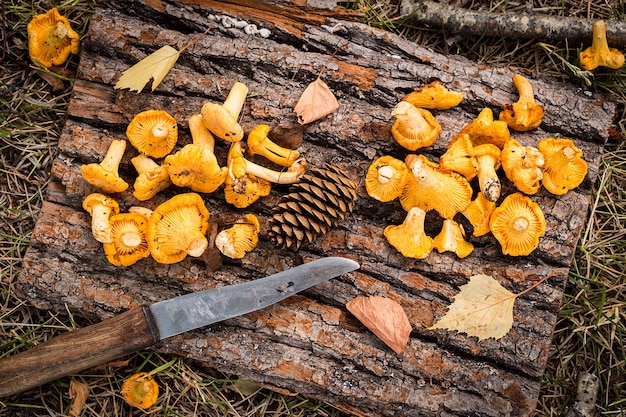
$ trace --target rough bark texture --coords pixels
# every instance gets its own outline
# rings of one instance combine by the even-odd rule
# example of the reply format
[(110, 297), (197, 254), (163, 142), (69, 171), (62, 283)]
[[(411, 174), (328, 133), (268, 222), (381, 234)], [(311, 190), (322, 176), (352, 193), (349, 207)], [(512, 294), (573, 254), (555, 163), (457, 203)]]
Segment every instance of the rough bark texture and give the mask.
[[(513, 134), (522, 144), (534, 144), (548, 135), (574, 138), (589, 164), (589, 175), (579, 188), (559, 198), (542, 190), (533, 198), (545, 212), (549, 230), (532, 256), (517, 258), (503, 256), (494, 237), (469, 238), (477, 248), (463, 261), (451, 254), (434, 252), (424, 260), (404, 259), (383, 237), (384, 226), (401, 223), (405, 214), (397, 202), (381, 203), (368, 197), (361, 181), (371, 161), (386, 153), (403, 159), (408, 153), (390, 138), (390, 110), (409, 90), (437, 78), (450, 88), (466, 92), (466, 98), (458, 108), (435, 113), (444, 130), (436, 144), (423, 152), (434, 158), (441, 154), (454, 134), (488, 105), (498, 113), (502, 105), (518, 100), (511, 78), (519, 69), (484, 67), (457, 57), (440, 56), (386, 32), (288, 5), (253, 2), (246, 6), (196, 0), (175, 2), (114, 2), (118, 10), (97, 10), (84, 45), (73, 97), (48, 192), (17, 287), (38, 307), (65, 311), (65, 306), (90, 317), (106, 318), (142, 303), (150, 303), (180, 294), (261, 277), (323, 255), (341, 255), (357, 260), (362, 268), (267, 309), (166, 340), (156, 349), (177, 353), (278, 390), (298, 392), (363, 416), (529, 415), (534, 409), (567, 274), (580, 233), (586, 221), (592, 183), (596, 178), (603, 145), (612, 123), (614, 105), (583, 89), (542, 78), (532, 78), (537, 100), (546, 107), (544, 122), (537, 131)], [(94, 189), (80, 177), (80, 164), (100, 161), (113, 138), (124, 138), (126, 125), (137, 112), (154, 108), (166, 110), (180, 122), (180, 144), (190, 141), (185, 121), (207, 101), (222, 102), (234, 81), (242, 81), (251, 89), (240, 119), (246, 132), (257, 124), (297, 126), (293, 107), (304, 88), (324, 70), (322, 77), (339, 98), (340, 110), (304, 128), (304, 140), (299, 149), (311, 165), (319, 166), (326, 161), (335, 163), (359, 181), (358, 200), (351, 216), (323, 237), (297, 252), (275, 249), (263, 235), (274, 205), (288, 188), (275, 186), (271, 194), (245, 210), (237, 210), (226, 204), (221, 190), (203, 196), (214, 220), (224, 226), (248, 211), (256, 214), (263, 223), (258, 247), (239, 262), (228, 259), (209, 277), (201, 260), (187, 258), (176, 265), (160, 265), (148, 258), (131, 267), (117, 268), (107, 262), (100, 244), (91, 237), (89, 214), (81, 209), (81, 200)], [(442, 315), (468, 277), (479, 272), (492, 275), (510, 290), (517, 293), (548, 274), (556, 276), (516, 301), (514, 327), (503, 339), (481, 341), (455, 332), (426, 330)], [(405, 352), (398, 356), (348, 314), (344, 303), (360, 294), (390, 297), (403, 305), (414, 329)], [(182, 54), (177, 64), (154, 93), (121, 91), (112, 89), (121, 72), (165, 43), (179, 48), (212, 23), (212, 31)], [(224, 14), (271, 30), (270, 38), (245, 34), (243, 29), (221, 25)], [(121, 166), (120, 173), (132, 184), (136, 174), (129, 160), (137, 153), (129, 146)], [(115, 196), (123, 211), (138, 203), (129, 191)], [(440, 230), (441, 219), (429, 212), (426, 230), (433, 236)], [(180, 190), (173, 188), (142, 204), (152, 208)], [(223, 162), (229, 146), (218, 140), (215, 153)], [(505, 195), (513, 189), (504, 179)], [(472, 226), (457, 216), (470, 233)]]
[[(549, 41), (562, 41), (567, 40), (571, 46), (582, 42), (587, 46), (591, 45), (593, 19), (578, 18), (528, 13), (521, 13), (505, 12), (501, 13), (469, 10), (432, 1), (401, 0), (400, 13), (411, 17), (414, 22), (436, 28), (443, 28), (450, 33), (460, 35), (486, 35), (519, 39), (539, 39)], [(607, 39), (613, 48), (626, 45), (626, 22), (614, 20), (606, 20), (607, 32)]]

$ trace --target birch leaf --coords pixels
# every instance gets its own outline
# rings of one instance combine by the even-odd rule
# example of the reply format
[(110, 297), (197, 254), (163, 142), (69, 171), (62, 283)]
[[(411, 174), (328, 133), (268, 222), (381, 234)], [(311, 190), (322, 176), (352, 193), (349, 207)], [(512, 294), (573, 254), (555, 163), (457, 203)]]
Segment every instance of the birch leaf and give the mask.
[(294, 109), (297, 115), (300, 124), (306, 124), (324, 117), (336, 111), (338, 107), (338, 101), (326, 83), (318, 77), (316, 80), (309, 84), (300, 97)]
[(397, 353), (400, 354), (406, 346), (412, 328), (407, 316), (401, 305), (394, 301), (385, 297), (377, 296), (368, 297), (360, 296), (351, 300), (346, 304), (346, 308), (364, 325), (386, 344)]
[(131, 91), (135, 91), (140, 92), (152, 78), (152, 91), (154, 91), (169, 72), (176, 62), (180, 54), (176, 49), (168, 45), (162, 47), (123, 72), (118, 81), (114, 87), (116, 89), (123, 89), (127, 88)]
[(513, 309), (515, 300), (521, 294), (513, 294), (501, 286), (499, 282), (490, 276), (479, 274), (471, 277), (468, 283), (460, 287), (461, 292), (454, 297), (454, 302), (450, 305), (447, 313), (429, 329), (440, 329), (455, 330), (465, 333), (469, 336), (476, 336), (480, 340), (492, 337), (497, 340), (506, 335), (513, 325)]

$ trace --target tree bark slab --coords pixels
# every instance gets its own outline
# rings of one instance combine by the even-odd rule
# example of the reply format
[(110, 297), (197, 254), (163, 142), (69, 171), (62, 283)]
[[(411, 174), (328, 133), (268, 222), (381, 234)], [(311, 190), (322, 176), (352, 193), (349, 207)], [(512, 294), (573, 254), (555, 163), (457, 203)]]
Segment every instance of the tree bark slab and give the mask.
[[(436, 78), (467, 95), (460, 107), (435, 114), (444, 131), (436, 144), (423, 152), (434, 159), (444, 151), (453, 135), (487, 106), (498, 112), (502, 105), (518, 100), (510, 78), (519, 69), (486, 67), (457, 57), (443, 56), (374, 28), (285, 2), (248, 2), (237, 5), (198, 0), (134, 2), (110, 2), (116, 9), (97, 9), (83, 47), (78, 74), (49, 189), (18, 279), (18, 290), (37, 307), (65, 312), (65, 308), (101, 320), (140, 304), (147, 304), (185, 293), (258, 278), (322, 256), (334, 255), (352, 258), (362, 264), (359, 270), (317, 286), (272, 307), (163, 341), (155, 349), (191, 357), (224, 372), (248, 378), (276, 390), (296, 392), (328, 402), (348, 412), (366, 416), (528, 416), (534, 410), (568, 271), (580, 233), (586, 223), (592, 185), (597, 177), (603, 146), (611, 128), (616, 106), (590, 92), (546, 78), (531, 78), (538, 101), (547, 109), (543, 125), (535, 131), (513, 134), (523, 144), (535, 145), (543, 137), (570, 137), (582, 149), (590, 170), (581, 187), (557, 198), (542, 190), (531, 198), (543, 208), (549, 228), (533, 255), (517, 258), (503, 256), (494, 237), (469, 238), (477, 249), (462, 261), (452, 254), (434, 252), (424, 260), (406, 259), (387, 243), (382, 232), (387, 225), (401, 223), (405, 215), (398, 203), (380, 203), (367, 196), (362, 180), (370, 162), (386, 153), (402, 159), (409, 153), (397, 145), (390, 136), (391, 108), (409, 91)], [(166, 110), (179, 121), (180, 145), (190, 141), (186, 120), (207, 101), (222, 102), (235, 80), (243, 82), (251, 89), (240, 119), (245, 132), (261, 122), (274, 126), (299, 126), (292, 110), (303, 89), (324, 70), (323, 78), (337, 96), (341, 107), (332, 115), (304, 127), (304, 140), (299, 149), (312, 167), (334, 162), (360, 183), (354, 212), (338, 227), (298, 251), (276, 249), (264, 236), (273, 207), (289, 189), (275, 186), (270, 195), (245, 210), (237, 210), (225, 203), (222, 190), (202, 195), (214, 221), (226, 226), (245, 213), (256, 213), (262, 224), (260, 245), (240, 261), (229, 260), (208, 276), (202, 261), (188, 258), (175, 265), (160, 265), (148, 258), (130, 267), (114, 267), (107, 262), (100, 244), (91, 237), (90, 216), (81, 208), (82, 198), (95, 190), (80, 178), (80, 165), (101, 160), (113, 138), (124, 138), (127, 125), (136, 113), (153, 108)], [(519, 292), (547, 275), (554, 277), (516, 301), (513, 328), (503, 339), (481, 341), (456, 332), (426, 330), (445, 313), (461, 285), (477, 273), (491, 274), (512, 292)], [(387, 296), (404, 306), (413, 328), (407, 350), (398, 356), (346, 311), (344, 303), (359, 295)], [(178, 49), (211, 24), (211, 31), (183, 53), (161, 85), (152, 93), (137, 93), (112, 89), (122, 71), (166, 43)], [(115, 196), (124, 212), (135, 204), (153, 208), (181, 190), (173, 188), (142, 204), (132, 197), (132, 189)], [(225, 16), (271, 30), (268, 38), (246, 34), (242, 28), (224, 26)], [(129, 160), (137, 153), (129, 146), (119, 171), (131, 185), (136, 175)], [(427, 232), (437, 234), (442, 220), (428, 216)], [(217, 141), (215, 154), (224, 162), (229, 145)], [(504, 180), (506, 194), (513, 188)]]

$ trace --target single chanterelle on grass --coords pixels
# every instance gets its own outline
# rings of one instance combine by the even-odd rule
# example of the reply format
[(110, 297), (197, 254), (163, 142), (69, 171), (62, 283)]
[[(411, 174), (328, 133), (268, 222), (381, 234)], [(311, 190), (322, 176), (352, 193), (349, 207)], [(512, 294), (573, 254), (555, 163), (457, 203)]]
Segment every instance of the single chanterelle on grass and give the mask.
[(580, 60), (582, 68), (589, 71), (601, 66), (619, 70), (624, 64), (625, 60), (624, 54), (617, 49), (609, 47), (606, 36), (606, 23), (602, 20), (596, 20), (593, 25), (593, 38), (592, 45), (584, 50), (580, 54)]
[(369, 196), (381, 202), (388, 202), (397, 198), (401, 195), (410, 174), (406, 165), (403, 161), (387, 155), (379, 158), (370, 164), (365, 179), (366, 190)]
[(539, 105), (535, 100), (532, 86), (529, 80), (520, 74), (515, 74), (512, 78), (513, 83), (518, 91), (519, 97), (517, 102), (503, 105), (503, 111), (499, 114), (499, 119), (506, 122), (509, 128), (519, 131), (528, 131), (536, 128), (541, 124), (544, 112), (543, 106)]
[(403, 256), (411, 258), (422, 259), (427, 257), (433, 249), (434, 245), (433, 239), (427, 235), (424, 230), (424, 224), (426, 212), (418, 207), (414, 207), (409, 210), (405, 219), (401, 225), (393, 225), (387, 226), (384, 230), (384, 235), (389, 243), (397, 249)]
[(121, 394), (125, 401), (131, 406), (146, 409), (155, 404), (158, 398), (159, 392), (158, 385), (150, 373), (144, 372), (139, 372), (130, 377), (122, 383)]
[(260, 229), (260, 225), (257, 217), (253, 214), (247, 214), (242, 218), (237, 220), (233, 226), (218, 233), (215, 239), (215, 244), (221, 253), (230, 258), (237, 259), (243, 258), (245, 254), (255, 248), (258, 242), (258, 234)]
[(420, 108), (442, 110), (446, 110), (457, 106), (464, 99), (464, 93), (450, 90), (439, 81), (434, 81), (426, 85), (418, 88), (414, 91), (406, 95), (402, 100), (410, 103), (414, 106)]
[(543, 186), (551, 193), (557, 195), (562, 195), (579, 186), (586, 176), (588, 169), (588, 165), (582, 158), (582, 152), (571, 139), (545, 138), (539, 142), (538, 149), (544, 157), (543, 177), (542, 182)]
[(112, 239), (111, 234), (111, 230), (109, 220), (111, 216), (119, 213), (119, 205), (117, 201), (110, 197), (100, 193), (93, 193), (84, 198), (82, 205), (83, 209), (91, 215), (92, 219), (91, 224), (93, 237), (99, 242), (104, 243), (111, 243)]
[(492, 108), (484, 108), (476, 118), (463, 127), (459, 133), (453, 138), (452, 143), (456, 141), (462, 134), (467, 134), (473, 146), (477, 146), (485, 143), (489, 143), (495, 145), (501, 149), (510, 137), (510, 132), (506, 122), (498, 120), (494, 120)]
[(240, 82), (235, 82), (223, 104), (213, 103), (209, 102), (204, 104), (201, 109), (202, 121), (205, 126), (216, 136), (224, 140), (231, 142), (237, 142), (243, 140), (244, 132), (238, 121), (239, 115), (243, 107), (248, 91), (248, 87), (244, 84)]
[(412, 151), (432, 145), (439, 136), (442, 129), (434, 117), (428, 110), (416, 107), (411, 104), (407, 101), (402, 101), (394, 107), (391, 113), (396, 119), (392, 126), (391, 131), (392, 135), (398, 144), (408, 150)]
[(137, 156), (132, 158), (131, 162), (139, 174), (135, 180), (133, 194), (138, 200), (143, 201), (151, 199), (159, 192), (164, 190), (169, 187), (172, 183), (166, 168), (158, 164), (149, 157), (143, 154)]
[(165, 111), (161, 110), (147, 110), (136, 115), (129, 124), (126, 131), (126, 135), (133, 146), (141, 153), (154, 158), (161, 158), (171, 152), (176, 144), (178, 139), (178, 126), (175, 118)]
[(531, 146), (522, 146), (516, 139), (510, 139), (504, 147), (501, 153), (501, 164), (507, 178), (515, 185), (517, 189), (527, 194), (534, 194), (540, 189), (542, 181), (543, 175), (544, 157), (538, 149)]
[(114, 265), (119, 266), (129, 266), (146, 257), (150, 256), (147, 240), (148, 218), (141, 214), (135, 213), (120, 213), (110, 217), (111, 239), (111, 243), (104, 243), (103, 248), (109, 262)]
[(81, 173), (84, 179), (92, 185), (107, 193), (117, 193), (125, 191), (128, 188), (129, 184), (119, 176), (119, 165), (123, 157), (126, 147), (126, 141), (122, 139), (113, 139), (103, 159), (100, 163), (85, 164), (81, 166)]
[(468, 134), (460, 134), (449, 146), (445, 153), (440, 158), (440, 165), (441, 169), (456, 172), (464, 176), (469, 182), (478, 174), (478, 163), (475, 157), (474, 148)]
[(246, 143), (247, 143), (247, 151), (249, 155), (260, 155), (273, 162), (279, 165), (287, 167), (291, 166), (298, 158), (300, 153), (296, 150), (285, 148), (273, 142), (268, 136), (270, 130), (270, 126), (263, 124), (258, 125), (249, 132)]
[(201, 256), (209, 245), (206, 236), (210, 214), (199, 194), (193, 193), (188, 193), (177, 195), (158, 206), (153, 212), (149, 219), (148, 226), (148, 243), (152, 257), (159, 263), (170, 264), (181, 261), (188, 255), (195, 257)]
[(537, 248), (539, 242), (539, 238), (544, 235), (546, 227), (546, 222), (543, 212), (540, 207), (529, 198), (521, 193), (517, 192), (506, 197), (499, 206), (494, 209), (490, 218), (490, 230), (501, 246), (503, 254), (514, 256), (523, 256), (528, 255)]
[(406, 211), (413, 207), (419, 207), (425, 211), (436, 210), (443, 219), (451, 219), (455, 214), (464, 210), (471, 201), (472, 189), (468, 181), (462, 175), (448, 171), (442, 171), (437, 164), (429, 160), (423, 155), (411, 155), (406, 156), (405, 161), (410, 173), (405, 188), (399, 200)]
[(57, 8), (52, 8), (47, 13), (34, 16), (27, 26), (29, 57), (34, 64), (49, 68), (55, 65), (62, 65), (69, 58), (70, 54), (77, 54), (80, 46), (80, 36), (71, 27), (67, 18), (59, 14)]

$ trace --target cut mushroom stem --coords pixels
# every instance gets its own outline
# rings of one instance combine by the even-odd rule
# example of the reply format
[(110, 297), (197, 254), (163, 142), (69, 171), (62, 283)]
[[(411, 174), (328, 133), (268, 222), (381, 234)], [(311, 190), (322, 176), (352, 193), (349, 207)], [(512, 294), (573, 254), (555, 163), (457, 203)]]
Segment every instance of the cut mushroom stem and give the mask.
[(297, 150), (290, 149), (281, 147), (272, 141), (268, 136), (270, 130), (270, 126), (263, 124), (257, 126), (248, 134), (247, 145), (248, 145), (247, 152), (251, 155), (258, 154), (279, 165), (287, 167), (291, 166), (298, 158), (300, 154)]
[(210, 132), (204, 125), (202, 122), (202, 114), (193, 114), (188, 120), (189, 129), (191, 134), (193, 143), (204, 147), (213, 153), (214, 152), (215, 140), (213, 136)]
[(232, 146), (229, 152), (228, 160), (229, 172), (237, 178), (242, 176), (246, 173), (277, 184), (293, 184), (299, 180), (306, 170), (306, 160), (303, 158), (297, 160), (285, 171), (275, 171), (252, 162), (244, 158), (240, 142), (235, 142)]
[(500, 165), (500, 150), (497, 146), (490, 144), (483, 144), (474, 148), (475, 156), (478, 163), (478, 178), (481, 191), (485, 196), (487, 200), (493, 202), (497, 201), (500, 196), (501, 190), (501, 184), (496, 171)]

